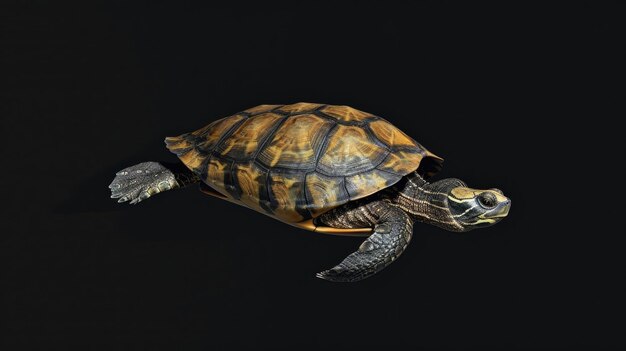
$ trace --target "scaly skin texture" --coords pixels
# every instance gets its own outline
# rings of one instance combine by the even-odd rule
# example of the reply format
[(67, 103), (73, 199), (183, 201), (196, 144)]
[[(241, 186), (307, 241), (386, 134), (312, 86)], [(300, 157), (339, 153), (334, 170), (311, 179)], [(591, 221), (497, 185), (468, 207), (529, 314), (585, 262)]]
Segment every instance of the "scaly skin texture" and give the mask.
[(116, 173), (116, 176), (109, 186), (111, 190), (111, 198), (118, 198), (118, 202), (130, 202), (130, 204), (136, 204), (158, 193), (176, 188), (181, 188), (199, 182), (199, 177), (185, 167), (179, 164), (168, 167), (156, 162), (144, 162), (139, 164), (126, 168)]
[(363, 242), (358, 251), (354, 252), (332, 269), (317, 274), (319, 278), (337, 282), (351, 282), (361, 280), (378, 272), (394, 261), (404, 250), (410, 241), (412, 234), (413, 222), (418, 221), (433, 224), (451, 231), (463, 231), (464, 227), (454, 219), (447, 206), (448, 190), (465, 184), (458, 179), (446, 179), (430, 184), (417, 174), (417, 172), (405, 178), (403, 182), (365, 199), (354, 201), (325, 213), (317, 219), (317, 223), (336, 228), (356, 228), (371, 227), (375, 229), (374, 233)]
[(364, 279), (378, 272), (394, 261), (404, 251), (411, 239), (412, 235), (413, 221), (407, 213), (386, 200), (376, 200), (366, 203), (356, 202), (347, 204), (321, 217), (321, 221), (326, 225), (338, 228), (373, 227), (375, 232), (361, 244), (358, 250), (347, 257), (338, 265), (331, 269), (318, 273), (317, 277), (331, 281), (344, 282), (351, 282)]

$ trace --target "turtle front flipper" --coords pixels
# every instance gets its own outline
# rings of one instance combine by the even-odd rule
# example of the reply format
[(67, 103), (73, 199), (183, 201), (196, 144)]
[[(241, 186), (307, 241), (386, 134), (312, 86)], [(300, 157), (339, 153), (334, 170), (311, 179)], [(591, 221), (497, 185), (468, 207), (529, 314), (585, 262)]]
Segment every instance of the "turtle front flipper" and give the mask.
[(116, 173), (116, 176), (109, 186), (111, 190), (111, 198), (118, 198), (118, 202), (123, 202), (130, 201), (131, 204), (135, 204), (161, 192), (184, 186), (190, 183), (197, 182), (198, 178), (189, 171), (173, 171), (156, 162), (144, 162), (139, 164), (126, 168)]
[(393, 262), (404, 251), (411, 239), (413, 223), (408, 214), (401, 210), (388, 204), (380, 204), (381, 208), (377, 208), (374, 212), (382, 213), (374, 227), (374, 233), (365, 240), (360, 246), (358, 250), (345, 258), (340, 264), (329, 270), (318, 273), (316, 277), (336, 282), (352, 282), (364, 279), (380, 271)]

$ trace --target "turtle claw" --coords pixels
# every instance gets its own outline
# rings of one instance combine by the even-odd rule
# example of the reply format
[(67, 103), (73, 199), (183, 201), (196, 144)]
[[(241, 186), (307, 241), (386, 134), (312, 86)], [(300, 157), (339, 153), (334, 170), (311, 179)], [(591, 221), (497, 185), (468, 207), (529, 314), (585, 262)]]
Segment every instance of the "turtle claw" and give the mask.
[(144, 162), (117, 172), (115, 178), (109, 186), (111, 190), (111, 198), (118, 198), (118, 203), (130, 201), (129, 204), (136, 204), (160, 192), (172, 189), (178, 185), (174, 175), (172, 172), (160, 164), (155, 162)]
[(341, 274), (345, 269), (339, 266), (335, 266), (334, 268), (320, 272), (316, 274), (316, 277), (322, 279), (329, 281), (336, 282), (340, 282), (344, 280), (341, 279)]
[(323, 272), (316, 273), (316, 277), (322, 279), (327, 280), (327, 271), (323, 271)]

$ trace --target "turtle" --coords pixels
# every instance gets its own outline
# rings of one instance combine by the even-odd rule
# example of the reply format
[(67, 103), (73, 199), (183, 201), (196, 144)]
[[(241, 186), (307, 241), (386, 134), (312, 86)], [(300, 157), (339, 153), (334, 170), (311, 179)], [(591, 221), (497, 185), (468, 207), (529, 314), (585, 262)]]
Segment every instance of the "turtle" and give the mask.
[(119, 171), (109, 186), (112, 198), (135, 204), (163, 191), (200, 183), (200, 190), (205, 193), (246, 207), (298, 228), (318, 233), (366, 237), (358, 249), (333, 268), (317, 273), (316, 277), (335, 282), (354, 282), (372, 276), (397, 259), (411, 241), (414, 222), (425, 222), (453, 232), (463, 232), (495, 224), (508, 215), (511, 203), (501, 190), (494, 188), (483, 190), (471, 188), (458, 178), (449, 178), (431, 182), (431, 178), (441, 169), (443, 160), (382, 117), (347, 106), (300, 102), (286, 105), (260, 105), (215, 121), (198, 130), (165, 139), (166, 147), (179, 158), (179, 164), (143, 162)]

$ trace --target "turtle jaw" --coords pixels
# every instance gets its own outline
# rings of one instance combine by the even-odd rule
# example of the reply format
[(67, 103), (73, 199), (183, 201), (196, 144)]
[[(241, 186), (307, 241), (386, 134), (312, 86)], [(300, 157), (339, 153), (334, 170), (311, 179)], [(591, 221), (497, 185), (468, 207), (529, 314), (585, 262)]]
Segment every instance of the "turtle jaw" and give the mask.
[(508, 215), (510, 208), (512, 200), (508, 199), (498, 204), (495, 208), (490, 211), (478, 216), (473, 224), (469, 226), (469, 230), (481, 227), (485, 227), (490, 226), (499, 222)]
[(508, 199), (505, 201), (500, 203), (493, 212), (491, 216), (491, 218), (497, 219), (498, 222), (500, 220), (507, 216), (510, 210), (511, 205), (511, 201), (512, 200)]

